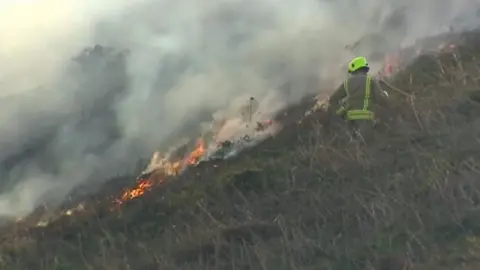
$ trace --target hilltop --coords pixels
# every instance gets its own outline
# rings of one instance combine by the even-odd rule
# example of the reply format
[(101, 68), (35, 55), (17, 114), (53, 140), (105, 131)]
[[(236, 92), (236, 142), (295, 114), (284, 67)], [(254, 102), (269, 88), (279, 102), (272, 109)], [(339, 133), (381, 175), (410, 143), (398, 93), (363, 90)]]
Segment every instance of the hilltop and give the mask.
[(231, 159), (201, 163), (176, 179), (154, 187), (152, 191), (135, 200), (128, 201), (118, 210), (110, 211), (103, 201), (105, 194), (96, 194), (82, 212), (61, 218), (43, 227), (25, 227), (20, 224), (5, 229), (0, 246), (0, 266), (4, 269), (274, 269), (479, 269), (480, 244), (479, 188), (480, 160), (480, 90), (478, 86), (480, 70), (480, 31), (464, 33), (461, 42), (453, 52), (421, 55), (384, 84), (391, 96), (393, 121), (388, 123), (388, 128), (379, 132), (377, 141), (367, 147), (347, 142), (341, 132), (330, 136), (324, 135), (323, 126), (328, 118), (324, 110), (318, 109), (300, 121), (294, 121), (314, 104), (310, 100), (295, 107), (286, 127), (277, 135)]

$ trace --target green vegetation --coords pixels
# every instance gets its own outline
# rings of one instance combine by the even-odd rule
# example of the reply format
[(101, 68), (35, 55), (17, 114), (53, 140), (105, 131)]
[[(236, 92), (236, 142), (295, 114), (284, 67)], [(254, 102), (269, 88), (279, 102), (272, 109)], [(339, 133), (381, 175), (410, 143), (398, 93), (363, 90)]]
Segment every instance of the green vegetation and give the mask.
[(12, 231), (2, 239), (0, 250), (0, 269), (119, 269), (336, 269), (340, 270), (357, 269), (480, 269), (480, 47), (480, 32), (465, 33), (463, 44), (452, 54), (422, 56), (389, 82), (394, 120), (388, 123), (388, 128), (379, 133), (376, 141), (367, 147), (353, 143), (343, 143), (343, 133), (325, 137), (321, 127), (326, 114), (320, 110), (309, 116), (300, 124), (289, 127), (278, 135), (233, 160), (203, 164), (175, 181), (169, 182), (137, 200), (129, 202), (119, 212), (108, 212), (100, 205), (93, 211), (61, 219), (44, 228)]

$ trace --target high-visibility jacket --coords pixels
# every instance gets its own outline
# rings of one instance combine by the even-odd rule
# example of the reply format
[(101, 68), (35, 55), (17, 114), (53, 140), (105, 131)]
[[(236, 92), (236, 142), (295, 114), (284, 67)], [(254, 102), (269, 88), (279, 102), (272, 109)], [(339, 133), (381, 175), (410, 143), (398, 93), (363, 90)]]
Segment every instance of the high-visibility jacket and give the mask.
[(340, 85), (330, 98), (329, 103), (331, 107), (336, 108), (336, 113), (342, 115), (348, 120), (374, 120), (375, 117), (374, 112), (374, 108), (377, 104), (382, 106), (386, 102), (383, 96), (383, 92), (380, 87), (377, 81), (370, 76), (364, 73), (353, 74)]

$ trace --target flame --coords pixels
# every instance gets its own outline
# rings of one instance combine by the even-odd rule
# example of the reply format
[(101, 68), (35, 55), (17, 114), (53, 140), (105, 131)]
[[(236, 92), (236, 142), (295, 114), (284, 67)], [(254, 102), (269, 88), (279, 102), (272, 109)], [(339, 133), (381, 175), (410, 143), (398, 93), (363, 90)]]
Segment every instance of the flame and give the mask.
[(150, 175), (149, 177), (142, 179), (138, 181), (136, 186), (132, 188), (125, 190), (122, 195), (118, 198), (114, 198), (113, 201), (116, 205), (120, 205), (129, 200), (139, 197), (143, 195), (147, 192), (156, 184), (160, 184), (165, 181), (165, 177), (170, 176), (175, 176), (179, 174), (182, 169), (188, 166), (196, 165), (206, 152), (205, 142), (203, 138), (199, 138), (195, 145), (195, 147), (183, 160), (177, 161), (170, 161), (166, 159), (161, 159), (159, 157), (159, 153), (154, 153), (154, 158), (160, 159), (160, 161), (159, 166), (154, 170), (159, 173), (155, 175)]
[(384, 67), (384, 74), (388, 77), (390, 77), (392, 75), (393, 71), (392, 65), (390, 63), (386, 63)]
[(165, 175), (169, 176), (173, 176), (178, 175), (181, 169), (181, 163), (178, 161), (174, 162), (167, 162), (164, 167), (164, 171)]
[(388, 77), (392, 76), (393, 72), (397, 70), (399, 65), (399, 60), (398, 55), (391, 53), (386, 55), (384, 60), (383, 75), (387, 77)]
[(202, 137), (197, 142), (193, 151), (188, 155), (187, 156), (185, 160), (186, 160), (187, 164), (192, 165), (193, 165), (197, 164), (200, 159), (205, 153), (206, 151), (205, 142)]
[[(152, 189), (155, 185), (159, 185), (165, 182), (169, 176), (178, 176), (186, 167), (196, 166), (207, 151), (207, 145), (203, 137), (200, 137), (196, 142), (193, 150), (182, 158), (178, 160), (169, 160), (168, 155), (162, 155), (158, 152), (154, 152), (149, 164), (138, 179), (133, 187), (124, 189), (120, 195), (109, 196), (108, 199), (110, 203), (109, 208), (110, 211), (114, 211), (119, 210), (124, 203), (128, 201), (142, 196)], [(62, 211), (62, 215), (67, 216), (71, 216), (80, 212), (88, 212), (84, 203), (80, 203), (75, 207)], [(261, 122), (264, 126), (272, 125), (274, 121), (270, 119)], [(215, 134), (214, 139), (215, 142), (220, 144), (217, 137), (218, 134)], [(37, 226), (46, 226), (49, 224), (40, 222)], [(17, 222), (21, 222), (23, 220), (18, 218)], [(212, 166), (217, 167), (217, 165)]]
[(132, 189), (128, 190), (124, 192), (121, 198), (122, 201), (125, 201), (130, 200), (143, 195), (147, 191), (153, 186), (153, 182), (149, 179), (145, 179), (140, 181), (139, 181), (138, 185)]

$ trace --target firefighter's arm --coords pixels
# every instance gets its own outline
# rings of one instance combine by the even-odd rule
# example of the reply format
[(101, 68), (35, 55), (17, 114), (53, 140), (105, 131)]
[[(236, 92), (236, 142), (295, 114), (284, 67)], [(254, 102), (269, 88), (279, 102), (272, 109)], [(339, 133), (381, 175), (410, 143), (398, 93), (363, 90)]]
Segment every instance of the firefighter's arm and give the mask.
[(329, 108), (338, 108), (342, 100), (347, 97), (347, 93), (346, 92), (343, 84), (341, 84), (334, 92), (329, 98)]

